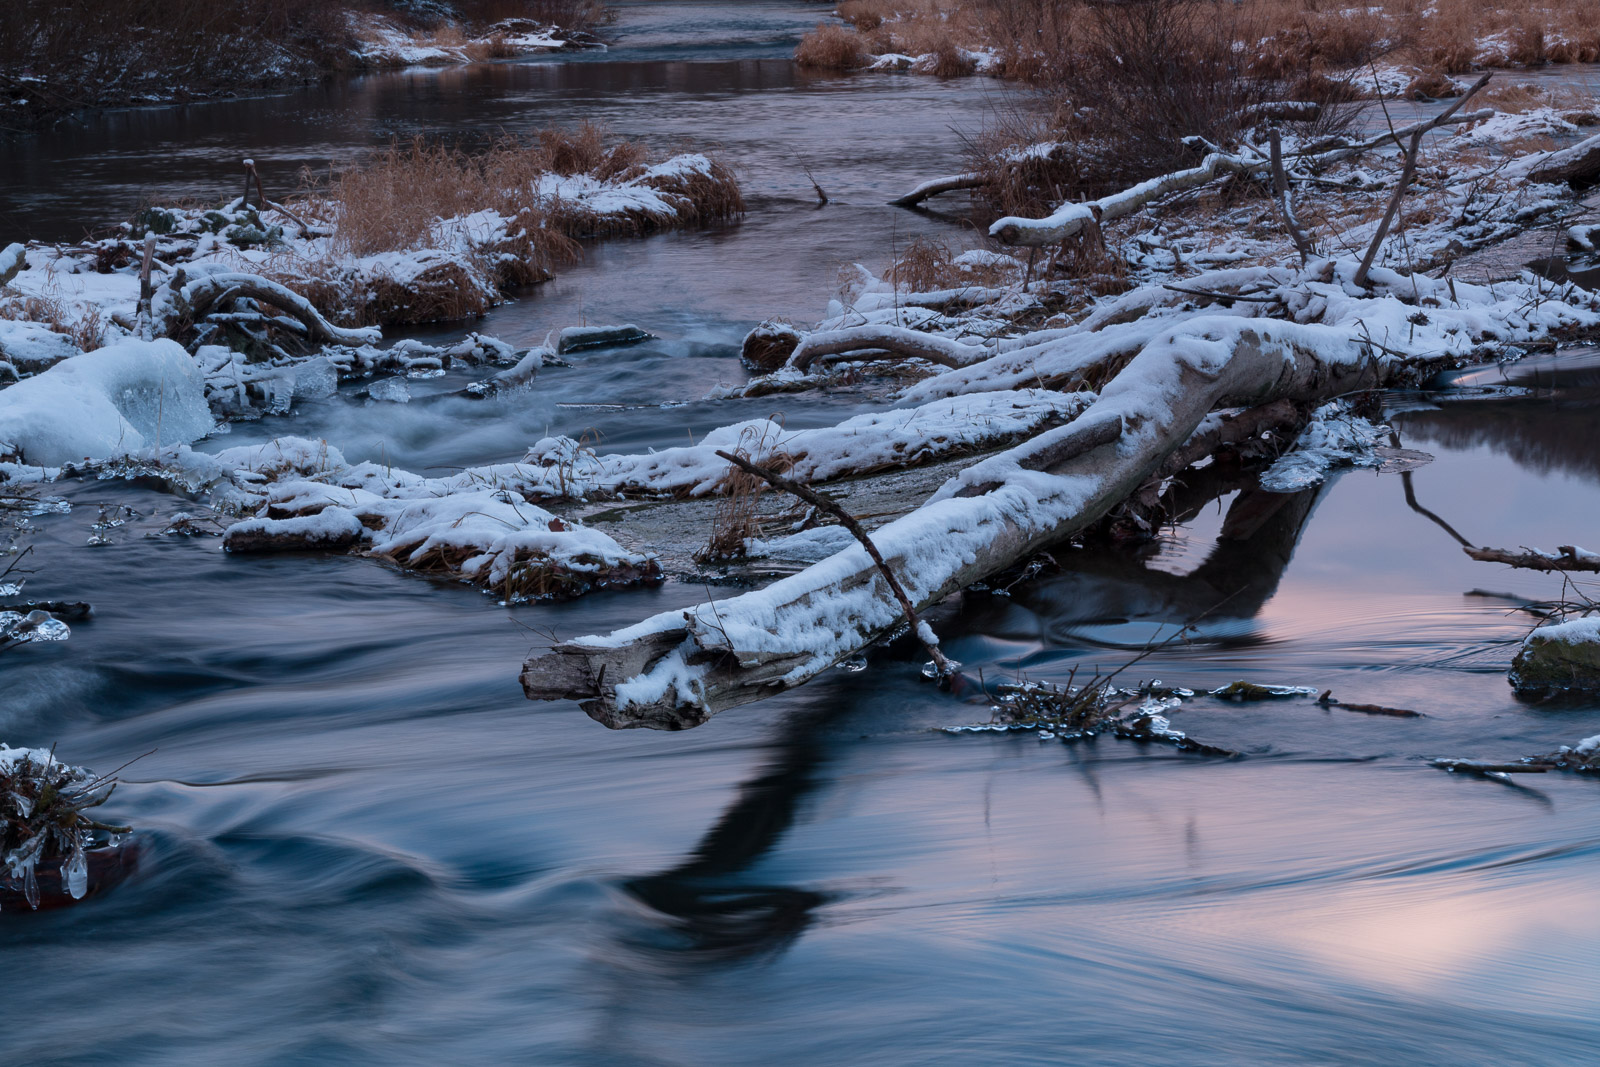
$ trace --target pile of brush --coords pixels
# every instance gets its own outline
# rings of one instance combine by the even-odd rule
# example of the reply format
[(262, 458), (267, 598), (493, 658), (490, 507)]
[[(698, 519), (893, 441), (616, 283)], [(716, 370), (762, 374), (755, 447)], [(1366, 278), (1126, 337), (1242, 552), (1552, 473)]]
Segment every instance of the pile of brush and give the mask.
[(102, 823), (86, 813), (108, 801), (117, 782), (113, 776), (97, 776), (84, 769), (56, 761), (53, 751), (10, 747), (0, 743), (0, 901), (19, 894), (32, 910), (40, 907), (42, 882), (46, 897), (64, 894), (74, 900), (83, 898), (90, 889), (90, 852), (119, 844), (116, 836), (128, 833), (130, 828)]

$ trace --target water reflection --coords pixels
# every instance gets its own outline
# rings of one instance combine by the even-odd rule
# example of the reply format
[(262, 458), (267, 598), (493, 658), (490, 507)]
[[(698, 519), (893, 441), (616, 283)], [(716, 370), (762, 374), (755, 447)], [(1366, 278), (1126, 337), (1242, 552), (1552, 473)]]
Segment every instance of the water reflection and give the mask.
[(1062, 556), (1064, 570), (1014, 588), (1009, 597), (972, 597), (961, 625), (974, 631), (1038, 640), (1051, 647), (1143, 648), (1192, 626), (1189, 636), (1212, 643), (1242, 645), (1259, 642), (1254, 619), (1275, 593), (1318, 498), (1318, 488), (1291, 494), (1270, 493), (1252, 486), (1256, 476), (1213, 466), (1193, 473), (1167, 496), (1167, 505), (1174, 524), (1191, 523), (1207, 505), (1233, 493), (1215, 542), (1203, 560), (1184, 574), (1157, 568), (1151, 552), (1141, 558), (1122, 548), (1088, 548)]
[(667, 871), (627, 880), (622, 887), (669, 921), (671, 940), (649, 948), (688, 952), (698, 958), (735, 959), (780, 952), (809, 926), (815, 910), (829, 899), (824, 893), (793, 886), (764, 884), (748, 875), (788, 832), (804, 799), (818, 784), (818, 770), (828, 757), (822, 742), (825, 724), (837, 714), (830, 709), (793, 716), (781, 726), (770, 763), (741, 787), (738, 796), (685, 860)]

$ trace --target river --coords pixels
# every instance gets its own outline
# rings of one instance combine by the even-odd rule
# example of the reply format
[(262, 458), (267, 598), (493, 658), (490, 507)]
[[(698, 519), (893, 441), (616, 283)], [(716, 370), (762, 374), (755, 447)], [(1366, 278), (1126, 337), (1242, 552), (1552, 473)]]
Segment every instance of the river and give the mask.
[[(1332, 689), (1340, 699), (1416, 708), (1426, 719), (1364, 716), (1295, 699), (1255, 705), (1194, 701), (1173, 724), (1244, 757), (1224, 761), (1107, 739), (1072, 747), (1024, 733), (945, 734), (988, 713), (929, 686), (900, 647), (687, 733), (607, 732), (569, 703), (527, 703), (516, 671), (543, 636), (599, 633), (707, 595), (694, 583), (506, 609), (478, 592), (348, 557), (229, 558), (214, 539), (158, 536), (185, 502), (137, 484), (69, 481), (53, 488), (74, 510), (36, 518), (29, 595), (92, 601), (97, 613), (64, 643), (11, 650), (0, 663), (0, 737), (106, 771), (139, 753), (108, 809), (142, 831), (141, 868), (122, 886), (70, 909), (0, 916), (5, 985), (0, 1062), (166, 1064), (835, 1064), (1584, 1062), (1600, 1037), (1600, 804), (1595, 781), (1545, 774), (1515, 786), (1440, 773), (1423, 756), (1516, 758), (1600, 732), (1600, 706), (1522, 704), (1504, 680), (1516, 642), (1536, 622), (1518, 604), (1560, 595), (1560, 579), (1474, 562), (1408, 499), (1400, 476), (1359, 469), (1273, 511), (1245, 541), (1217, 541), (1229, 495), (1202, 508), (1141, 564), (1082, 552), (1002, 596), (970, 595), (943, 628), (947, 652), (988, 677), (1064, 680), (1072, 668), (1117, 667), (1143, 642), (1209, 610), (1199, 639), (1167, 645), (1133, 672), (1198, 689), (1244, 679)], [(543, 433), (597, 431), (606, 448), (661, 447), (753, 414), (782, 411), (792, 425), (828, 422), (861, 407), (854, 398), (699, 401), (717, 382), (739, 380), (738, 338), (765, 316), (819, 319), (842, 264), (879, 266), (915, 235), (973, 242), (962, 221), (883, 207), (917, 180), (960, 167), (961, 139), (1010, 102), (996, 82), (886, 75), (810, 77), (786, 59), (816, 4), (623, 3), (609, 53), (376, 76), (269, 98), (121, 112), (13, 146), (0, 221), (58, 239), (152, 198), (230, 192), (245, 154), (273, 181), (399, 135), (524, 130), (587, 116), (663, 147), (712, 142), (742, 170), (749, 216), (729, 228), (591, 246), (582, 264), (473, 325), (521, 346), (565, 324), (634, 321), (660, 337), (640, 347), (582, 355), (523, 398), (368, 406), (355, 388), (205, 443), (208, 449), (297, 432), (416, 471), (514, 458)], [(1480, 545), (1600, 545), (1600, 471), (1593, 364), (1560, 357), (1472, 380), (1506, 395), (1438, 403), (1410, 394), (1389, 398), (1400, 442), (1435, 458), (1409, 475), (1415, 499)], [(135, 509), (106, 545), (86, 545), (101, 506)], [(805, 166), (834, 199), (817, 208)]]

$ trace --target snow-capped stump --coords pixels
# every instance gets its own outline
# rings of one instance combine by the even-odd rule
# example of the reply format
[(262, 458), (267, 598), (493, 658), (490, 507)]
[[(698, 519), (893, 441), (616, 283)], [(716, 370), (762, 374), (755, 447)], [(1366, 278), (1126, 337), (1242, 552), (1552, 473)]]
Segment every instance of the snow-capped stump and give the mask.
[(740, 357), (745, 367), (754, 371), (765, 372), (776, 371), (784, 365), (801, 342), (802, 334), (794, 326), (783, 322), (768, 320), (761, 323), (747, 334), (742, 343)]
[(84, 898), (117, 880), (131, 869), (136, 857), (126, 837), (130, 828), (99, 822), (87, 813), (109, 800), (117, 780), (62, 763), (48, 749), (13, 748), (0, 742), (0, 910), (62, 906)]
[(1528, 635), (1514, 660), (1509, 677), (1512, 686), (1520, 693), (1532, 696), (1549, 696), (1567, 693), (1600, 693), (1600, 615), (1541, 627)]
[(241, 554), (292, 551), (330, 550), (353, 546), (366, 532), (360, 520), (346, 508), (330, 506), (314, 514), (283, 519), (259, 518), (246, 520), (230, 527), (223, 536), (224, 551)]

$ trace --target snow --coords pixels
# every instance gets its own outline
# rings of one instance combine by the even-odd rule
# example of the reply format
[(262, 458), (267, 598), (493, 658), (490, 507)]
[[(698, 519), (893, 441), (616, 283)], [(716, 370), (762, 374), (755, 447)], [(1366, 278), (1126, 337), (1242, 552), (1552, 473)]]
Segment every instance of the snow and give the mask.
[(0, 359), (12, 366), (18, 376), (40, 372), (63, 359), (79, 354), (80, 350), (70, 337), (55, 331), (43, 323), (0, 318)]
[(1600, 616), (1572, 620), (1567, 622), (1541, 626), (1530, 633), (1523, 641), (1524, 649), (1538, 641), (1554, 641), (1566, 644), (1600, 643)]
[(214, 426), (199, 368), (179, 344), (166, 340), (147, 342), (130, 340), (58, 363), (43, 373), (0, 391), (0, 458), (40, 465), (56, 465), (84, 459), (104, 459), (167, 443), (189, 443), (211, 432)]
[(753, 537), (745, 542), (748, 555), (755, 558), (772, 557), (793, 561), (818, 562), (857, 542), (853, 535), (842, 526), (823, 526), (768, 540)]
[(10, 772), (14, 770), (17, 764), (24, 761), (30, 761), (44, 767), (64, 766), (52, 756), (50, 750), (43, 748), (13, 747), (0, 741), (0, 771)]
[(1318, 408), (1310, 422), (1297, 438), (1290, 452), (1279, 458), (1260, 477), (1260, 487), (1272, 492), (1292, 493), (1321, 484), (1330, 470), (1343, 466), (1376, 468), (1382, 463), (1376, 449), (1389, 429), (1348, 413), (1347, 405), (1336, 402)]
[(539, 496), (589, 496), (604, 493), (639, 493), (701, 496), (716, 490), (731, 467), (715, 451), (741, 451), (755, 463), (766, 465), (781, 455), (788, 461), (788, 476), (806, 482), (821, 482), (874, 469), (925, 462), (953, 452), (1004, 444), (1079, 413), (1088, 402), (1084, 395), (1025, 389), (980, 393), (856, 416), (831, 427), (789, 430), (777, 419), (750, 419), (711, 431), (696, 445), (675, 447), (644, 455), (597, 455), (570, 438), (546, 438), (535, 444), (522, 464), (477, 469), (471, 476)]

